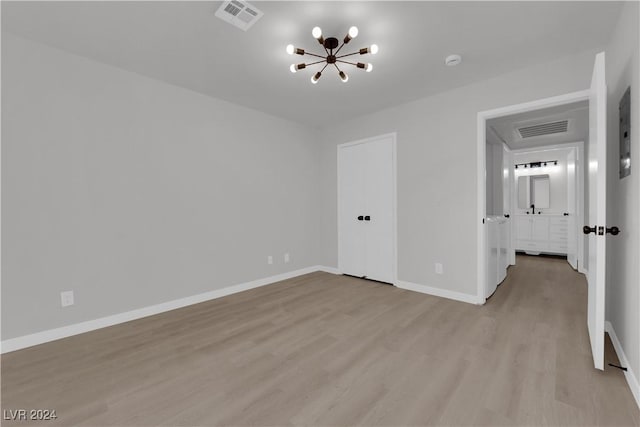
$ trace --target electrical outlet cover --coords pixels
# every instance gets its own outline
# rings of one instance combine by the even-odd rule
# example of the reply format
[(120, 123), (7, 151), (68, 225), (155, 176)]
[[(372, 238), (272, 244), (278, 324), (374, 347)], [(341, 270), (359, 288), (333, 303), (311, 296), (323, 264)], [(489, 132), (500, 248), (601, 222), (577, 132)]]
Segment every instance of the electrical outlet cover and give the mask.
[(74, 295), (73, 291), (64, 291), (60, 293), (61, 299), (61, 306), (64, 307), (74, 305)]

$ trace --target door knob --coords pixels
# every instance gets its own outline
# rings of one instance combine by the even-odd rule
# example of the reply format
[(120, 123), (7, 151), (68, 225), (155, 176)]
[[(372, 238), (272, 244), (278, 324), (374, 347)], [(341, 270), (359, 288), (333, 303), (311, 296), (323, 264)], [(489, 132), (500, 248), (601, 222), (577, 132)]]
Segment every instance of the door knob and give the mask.
[(564, 216), (569, 216), (569, 213), (565, 213), (567, 212), (563, 213)]
[(618, 227), (614, 226), (612, 227), (607, 227), (606, 229), (606, 233), (609, 233), (615, 236), (616, 235), (618, 235), (620, 231)]
[(508, 214), (504, 214), (505, 219), (506, 218), (510, 218), (510, 215)]
[(361, 215), (357, 217), (357, 220), (361, 221), (365, 218)]
[(583, 228), (583, 233), (585, 234), (596, 233), (596, 226), (592, 227), (590, 227), (587, 225), (586, 224)]
[(370, 221), (371, 217), (370, 219), (370, 215), (369, 217), (368, 215), (364, 217), (365, 222), (366, 221)]

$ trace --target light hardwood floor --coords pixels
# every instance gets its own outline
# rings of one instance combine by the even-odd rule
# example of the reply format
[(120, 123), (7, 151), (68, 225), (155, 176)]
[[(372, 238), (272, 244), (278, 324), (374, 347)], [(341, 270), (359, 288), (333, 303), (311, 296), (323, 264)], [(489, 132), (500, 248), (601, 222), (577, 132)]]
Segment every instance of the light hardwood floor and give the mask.
[[(318, 272), (205, 303), (19, 351), (2, 356), (2, 409), (28, 408), (56, 409), (59, 419), (37, 425), (182, 425), (396, 425), (639, 425), (640, 415), (621, 371), (607, 366), (604, 373), (593, 369), (586, 326), (586, 281), (561, 259), (521, 256), (505, 281), (485, 306), (476, 306), (407, 291), (387, 285)], [(617, 362), (611, 343), (607, 340), (606, 362)], [(5, 421), (3, 425), (29, 425)]]

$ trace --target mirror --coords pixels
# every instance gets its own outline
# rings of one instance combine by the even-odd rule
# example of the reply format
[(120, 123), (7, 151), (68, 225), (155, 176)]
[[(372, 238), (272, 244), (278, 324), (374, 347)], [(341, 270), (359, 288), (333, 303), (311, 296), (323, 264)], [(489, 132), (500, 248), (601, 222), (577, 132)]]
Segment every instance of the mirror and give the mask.
[(522, 176), (518, 177), (518, 185), (517, 189), (518, 195), (518, 209), (530, 209), (532, 204), (537, 209), (545, 209), (550, 207), (550, 179), (548, 174), (542, 175)]

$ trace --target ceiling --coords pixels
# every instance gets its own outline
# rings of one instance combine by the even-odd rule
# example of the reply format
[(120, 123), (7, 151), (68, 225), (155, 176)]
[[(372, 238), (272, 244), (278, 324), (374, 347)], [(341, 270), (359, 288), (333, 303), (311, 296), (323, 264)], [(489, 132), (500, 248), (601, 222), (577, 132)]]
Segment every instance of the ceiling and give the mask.
[[(605, 46), (620, 10), (620, 3), (614, 2), (319, 2), (254, 2), (265, 15), (246, 33), (213, 16), (222, 2), (193, 1), (125, 2), (116, 1), (26, 2), (2, 1), (2, 30), (83, 56), (202, 93), (312, 126), (321, 126), (376, 111), (534, 64)], [(360, 34), (348, 47), (359, 48), (375, 43), (381, 48), (379, 54), (369, 57), (375, 69), (370, 74), (357, 69), (344, 69), (350, 76), (348, 83), (342, 83), (335, 73), (325, 73), (317, 86), (310, 83), (310, 69), (292, 75), (288, 67), (296, 60), (284, 51), (288, 43), (313, 51), (319, 47), (310, 34), (315, 25), (322, 27), (324, 35), (342, 38), (351, 25), (359, 26)], [(463, 63), (453, 68), (444, 66), (444, 58), (451, 53), (462, 54)]]
[[(530, 148), (582, 141), (587, 142), (589, 134), (589, 111), (588, 100), (574, 103), (496, 118), (487, 121), (487, 141), (491, 143), (505, 143), (513, 150)], [(522, 138), (518, 130), (520, 128), (568, 120), (567, 132)]]

